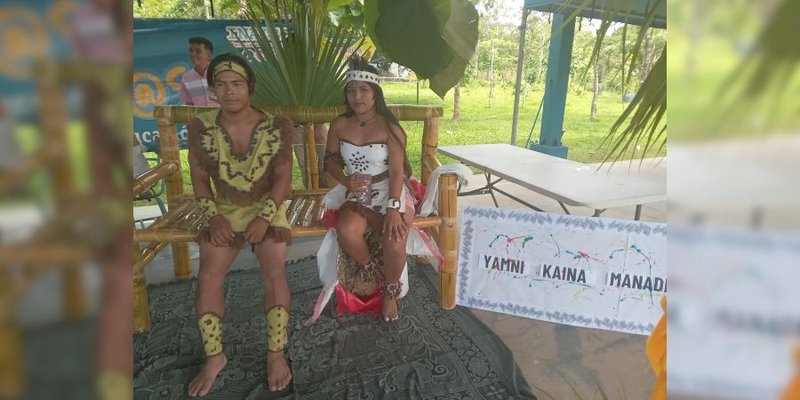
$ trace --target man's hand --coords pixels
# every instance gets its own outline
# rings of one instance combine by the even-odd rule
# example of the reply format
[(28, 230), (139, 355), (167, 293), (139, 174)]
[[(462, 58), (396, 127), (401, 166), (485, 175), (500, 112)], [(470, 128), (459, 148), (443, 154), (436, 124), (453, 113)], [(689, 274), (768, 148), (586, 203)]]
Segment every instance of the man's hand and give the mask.
[(235, 236), (234, 232), (232, 230), (230, 222), (223, 216), (219, 214), (210, 219), (210, 237), (212, 245), (219, 247), (226, 247), (231, 244)]
[(405, 240), (407, 229), (405, 222), (402, 217), (402, 216), (398, 210), (391, 208), (387, 210), (384, 219), (384, 224), (383, 229), (384, 235), (389, 234), (388, 239), (394, 241)]
[(244, 235), (245, 239), (251, 244), (255, 245), (263, 241), (270, 223), (263, 218), (259, 217), (256, 217), (249, 223), (246, 231)]

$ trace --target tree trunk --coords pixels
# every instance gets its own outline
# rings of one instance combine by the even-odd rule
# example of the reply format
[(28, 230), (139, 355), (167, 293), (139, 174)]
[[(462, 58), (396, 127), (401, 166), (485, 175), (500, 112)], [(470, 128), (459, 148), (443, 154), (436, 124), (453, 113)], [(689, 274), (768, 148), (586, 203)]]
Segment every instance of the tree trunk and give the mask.
[[(534, 83), (538, 83), (541, 82), (544, 67), (543, 62), (545, 55), (545, 45), (539, 45), (540, 54), (539, 55), (537, 72), (536, 77)], [(547, 39), (545, 29), (542, 29), (541, 42), (539, 43), (547, 43)]]
[(645, 39), (643, 45), (643, 52), (641, 60), (641, 64), (639, 70), (639, 81), (640, 87), (643, 83), (652, 65), (653, 59), (653, 49), (651, 49), (651, 41), (653, 33), (653, 28), (649, 28), (649, 32), (645, 35)]
[(479, 66), (480, 61), (479, 57), (480, 41), (480, 37), (479, 37), (476, 43), (476, 45), (474, 57), (475, 62), (474, 67), (474, 78), (478, 80), (479, 74)]
[(247, 0), (239, 0), (239, 11), (238, 16), (243, 19), (247, 18), (246, 17), (247, 5)]
[(489, 74), (490, 84), (490, 89), (488, 99), (490, 108), (492, 106), (494, 94), (494, 60), (495, 50), (492, 41), (491, 47), (490, 70)]
[(594, 83), (593, 88), (593, 95), (591, 105), (591, 109), (590, 120), (595, 122), (597, 111), (597, 102), (599, 97), (600, 87), (600, 75), (598, 58), (599, 60), (599, 53), (597, 58), (595, 57), (593, 65), (593, 79)]
[(459, 79), (459, 81), (456, 85), (454, 91), (454, 106), (453, 111), (452, 120), (459, 120), (460, 118), (460, 86), (461, 82)]
[(211, 0), (204, 0), (204, 6), (206, 19), (212, 19), (211, 6)]

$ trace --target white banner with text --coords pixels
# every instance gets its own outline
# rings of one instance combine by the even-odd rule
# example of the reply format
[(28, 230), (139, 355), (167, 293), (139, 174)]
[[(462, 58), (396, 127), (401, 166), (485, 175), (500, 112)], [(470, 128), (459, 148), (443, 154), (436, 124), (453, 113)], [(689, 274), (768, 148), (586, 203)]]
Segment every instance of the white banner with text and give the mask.
[(666, 239), (666, 224), (657, 223), (543, 213), (524, 209), (506, 209), (475, 207), (465, 207), (460, 214), (461, 228), (459, 266), (456, 303), (464, 306), (575, 326), (595, 328), (645, 335), (649, 334), (662, 314), (660, 302), (667, 290)]

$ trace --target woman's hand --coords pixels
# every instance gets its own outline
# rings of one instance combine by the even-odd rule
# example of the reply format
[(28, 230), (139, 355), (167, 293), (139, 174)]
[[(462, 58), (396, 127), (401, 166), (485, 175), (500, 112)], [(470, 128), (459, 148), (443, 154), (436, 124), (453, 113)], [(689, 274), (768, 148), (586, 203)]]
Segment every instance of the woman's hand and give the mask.
[(212, 245), (219, 247), (225, 247), (231, 244), (235, 236), (234, 232), (232, 230), (230, 222), (223, 216), (218, 214), (209, 220), (210, 228), (210, 238)]
[(384, 219), (383, 231), (384, 235), (388, 235), (389, 240), (399, 241), (401, 240), (405, 240), (407, 232), (407, 226), (398, 209), (389, 208), (386, 213)]

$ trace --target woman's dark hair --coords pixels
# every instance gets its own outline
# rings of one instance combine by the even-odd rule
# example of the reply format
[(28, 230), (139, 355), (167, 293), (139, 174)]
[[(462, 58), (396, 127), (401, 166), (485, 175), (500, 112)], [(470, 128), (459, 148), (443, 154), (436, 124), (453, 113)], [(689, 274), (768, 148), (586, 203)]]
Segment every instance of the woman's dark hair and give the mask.
[[(399, 144), (403, 147), (404, 153), (404, 167), (406, 178), (411, 176), (412, 169), (405, 150), (406, 143), (392, 127), (394, 125), (400, 128), (403, 135), (407, 136), (399, 121), (389, 109), (386, 103), (382, 89), (379, 85), (372, 82), (363, 82), (370, 86), (373, 92), (375, 103), (375, 107), (377, 114), (383, 116), (386, 123), (389, 134), (390, 140), (394, 139)], [(370, 65), (366, 59), (358, 57), (352, 57), (349, 63), (350, 70), (356, 70), (369, 72), (378, 75), (377, 69)], [(350, 105), (347, 99), (347, 85), (345, 85), (344, 91), (344, 95), (346, 110), (342, 115), (346, 117), (350, 117), (354, 116), (355, 112)]]
[(249, 63), (241, 56), (229, 53), (225, 53), (217, 56), (212, 59), (206, 72), (206, 78), (209, 86), (214, 86), (214, 74), (213, 72), (219, 63), (229, 61), (240, 65), (245, 69), (247, 76), (245, 77), (248, 83), (250, 93), (252, 94), (255, 89), (255, 75)]

